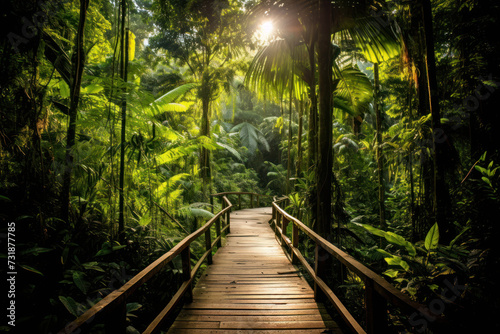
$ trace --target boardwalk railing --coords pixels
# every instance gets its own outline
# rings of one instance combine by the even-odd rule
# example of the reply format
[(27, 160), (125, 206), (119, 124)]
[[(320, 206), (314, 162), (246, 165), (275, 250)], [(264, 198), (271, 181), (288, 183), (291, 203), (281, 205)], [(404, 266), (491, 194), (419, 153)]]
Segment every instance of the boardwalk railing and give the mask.
[[(314, 281), (314, 294), (317, 301), (329, 300), (337, 310), (348, 327), (355, 333), (366, 333), (330, 288), (320, 276), (325, 272), (325, 267), (328, 263), (329, 254), (335, 258), (364, 281), (365, 289), (365, 296), (364, 301), (367, 331), (369, 334), (376, 333), (388, 333), (388, 316), (387, 301), (409, 315), (417, 315), (422, 318), (413, 325), (422, 324), (422, 320), (426, 319), (426, 326), (438, 330), (443, 328), (443, 319), (432, 312), (424, 306), (413, 301), (407, 296), (398, 290), (383, 278), (331, 243), (317, 234), (296, 218), (288, 214), (280, 205), (287, 201), (286, 197), (273, 201), (272, 206), (273, 210), (271, 224), (275, 231), (278, 240), (285, 249), (289, 249), (292, 263), (302, 265)], [(299, 250), (299, 230), (315, 243), (314, 270)], [(287, 235), (287, 226), (292, 223), (291, 240)]]
[[(230, 232), (230, 213), (233, 205), (224, 194), (236, 194), (240, 197), (239, 206), (241, 206), (241, 195), (249, 194), (252, 198), (259, 195), (251, 193), (222, 193), (213, 195), (215, 197), (221, 197), (221, 210), (205, 224), (200, 228), (186, 237), (169, 251), (152, 263), (120, 288), (112, 292), (60, 331), (59, 334), (80, 333), (88, 331), (93, 325), (104, 323), (105, 327), (105, 333), (126, 333), (126, 309), (127, 299), (141, 286), (149, 280), (176, 257), (180, 255), (182, 260), (182, 273), (183, 283), (167, 305), (149, 325), (143, 333), (157, 333), (182, 299), (188, 302), (192, 301), (192, 284), (197, 272), (204, 261), (207, 260), (208, 264), (212, 264), (212, 252), (215, 246), (221, 247), (222, 234)], [(202, 235), (205, 235), (205, 242), (206, 250), (197, 263), (191, 269), (191, 259), (190, 244)], [(211, 240), (211, 226), (215, 226), (216, 238)]]
[(252, 208), (256, 207), (260, 207), (260, 198), (263, 197), (272, 197), (268, 195), (263, 195), (255, 193), (249, 192), (221, 192), (223, 193), (210, 194), (211, 198), (210, 198), (212, 209), (212, 214), (214, 211), (214, 198), (224, 196), (228, 197), (231, 195), (237, 195), (238, 197), (238, 207), (239, 211), (242, 207), (242, 195), (246, 195), (249, 196), (250, 200), (250, 207)]

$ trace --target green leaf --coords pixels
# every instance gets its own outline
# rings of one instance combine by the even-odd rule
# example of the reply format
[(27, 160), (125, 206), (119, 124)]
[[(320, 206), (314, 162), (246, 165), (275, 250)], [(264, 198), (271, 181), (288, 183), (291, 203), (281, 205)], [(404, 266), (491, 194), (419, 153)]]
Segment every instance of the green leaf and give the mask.
[(487, 175), (488, 173), (488, 171), (484, 168), (478, 165), (476, 165), (473, 167), (484, 175)]
[(491, 187), (493, 187), (491, 181), (487, 178), (483, 176), (481, 179), (487, 184)]
[(470, 229), (470, 226), (466, 226), (450, 243), (449, 246), (452, 247), (458, 240), (462, 235)]
[(111, 246), (109, 242), (104, 242), (102, 245), (101, 250), (98, 251), (95, 256), (102, 256), (110, 254), (112, 251), (112, 250)]
[(105, 272), (104, 268), (103, 270), (98, 264), (100, 263), (93, 261), (95, 262), (90, 262), (82, 264), (83, 267), (87, 270), (93, 270), (101, 272)]
[(35, 256), (38, 256), (40, 253), (44, 253), (49, 252), (54, 250), (52, 248), (34, 247), (21, 252), (19, 253), (22, 255), (27, 255), (31, 254)]
[(70, 94), (70, 88), (68, 84), (64, 81), (61, 80), (59, 83), (59, 88), (61, 97), (64, 98), (69, 98)]
[(232, 154), (239, 160), (243, 162), (243, 161), (239, 153), (233, 148), (228, 145), (225, 144), (220, 142), (217, 142), (215, 143), (223, 148), (224, 148)]
[(91, 84), (85, 87), (85, 89), (87, 94), (95, 94), (100, 92), (105, 88), (98, 84)]
[(71, 314), (76, 317), (78, 317), (80, 312), (81, 306), (80, 304), (76, 302), (73, 298), (69, 297), (59, 296), (58, 298), (68, 311)]
[(197, 217), (208, 219), (212, 218), (215, 215), (210, 212), (206, 210), (198, 208), (189, 208), (189, 210), (192, 216)]
[(405, 248), (410, 256), (416, 256), (416, 250), (413, 244), (407, 241), (401, 236), (395, 233), (391, 232), (387, 232), (366, 224), (355, 223), (360, 226), (361, 226), (367, 230), (372, 234), (382, 237), (384, 237), (387, 241), (391, 243)]
[(84, 278), (85, 274), (82, 272), (78, 271), (74, 271), (72, 277), (73, 275), (73, 281), (78, 288), (83, 292), (81, 293), (87, 294), (87, 288), (88, 284), (85, 280)]
[(385, 258), (384, 260), (390, 265), (399, 266), (405, 270), (405, 271), (409, 271), (410, 268), (407, 262), (401, 259), (403, 258), (396, 256), (395, 256), (391, 258)]
[(398, 277), (397, 276), (399, 272), (400, 271), (398, 271), (394, 269), (389, 269), (382, 273), (385, 275), (392, 278)]
[(146, 226), (150, 224), (152, 219), (150, 215), (147, 213), (146, 213), (140, 218), (139, 223), (139, 225), (142, 226)]
[(0, 201), (7, 202), (12, 202), (8, 197), (1, 195), (0, 196)]
[(427, 250), (430, 251), (438, 247), (439, 239), (439, 230), (438, 225), (436, 222), (430, 229), (427, 234), (426, 236), (424, 245)]
[(200, 145), (206, 149), (211, 150), (215, 150), (219, 147), (218, 146), (215, 141), (215, 140), (206, 136), (199, 136), (197, 140)]
[(269, 145), (263, 134), (256, 127), (251, 124), (247, 122), (243, 122), (231, 128), (230, 132), (239, 132), (240, 139), (242, 144), (247, 148), (252, 155), (256, 150), (259, 144), (263, 146), (266, 151), (269, 151)]
[(387, 257), (393, 257), (393, 255), (382, 249), (376, 249), (375, 251), (381, 254), (384, 258)]
[(134, 303), (127, 303), (126, 308), (128, 313), (135, 311), (141, 308), (142, 306), (142, 305), (136, 302), (132, 302)]
[(127, 325), (125, 334), (140, 334), (140, 333), (137, 329), (132, 326), (128, 326)]
[(38, 274), (42, 276), (44, 276), (43, 273), (36, 269), (26, 265), (19, 264), (19, 268), (20, 267), (28, 271)]
[(113, 246), (112, 249), (114, 251), (125, 248), (127, 246), (125, 245), (116, 245), (118, 246)]
[(378, 23), (380, 19), (373, 16), (363, 16), (365, 17), (356, 18), (354, 24), (346, 28), (357, 47), (361, 49), (365, 59), (373, 63), (380, 63), (395, 57), (400, 53), (400, 43), (397, 36), (394, 33), (390, 25), (385, 26)]
[(155, 100), (155, 103), (169, 103), (173, 102), (180, 97), (192, 89), (198, 86), (198, 84), (194, 83), (188, 83), (175, 88)]

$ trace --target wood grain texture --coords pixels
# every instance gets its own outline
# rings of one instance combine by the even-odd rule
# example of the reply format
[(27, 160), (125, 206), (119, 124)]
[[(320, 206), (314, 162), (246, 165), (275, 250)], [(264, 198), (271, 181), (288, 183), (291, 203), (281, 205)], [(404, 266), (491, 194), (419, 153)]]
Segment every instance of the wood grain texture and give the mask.
[(185, 305), (167, 333), (173, 334), (180, 333), (200, 334), (205, 333), (269, 333), (275, 334), (286, 333), (342, 333), (337, 325), (330, 317), (323, 306), (313, 301), (314, 292), (296, 268), (289, 262), (268, 223), (271, 218), (271, 208), (257, 208), (236, 211), (231, 214), (231, 233), (227, 236), (225, 246), (220, 249), (213, 258), (213, 264), (208, 266), (193, 291), (193, 302)]

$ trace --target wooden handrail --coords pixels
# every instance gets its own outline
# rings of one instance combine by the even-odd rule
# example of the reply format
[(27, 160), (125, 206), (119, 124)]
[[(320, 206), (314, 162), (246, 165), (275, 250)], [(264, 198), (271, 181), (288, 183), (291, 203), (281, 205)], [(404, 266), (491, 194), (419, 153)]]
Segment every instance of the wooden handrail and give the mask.
[[(365, 309), (368, 333), (387, 333), (387, 302), (399, 308), (408, 314), (417, 312), (430, 320), (430, 327), (441, 328), (444, 320), (442, 316), (437, 316), (424, 306), (414, 301), (393, 286), (383, 278), (337, 247), (316, 233), (296, 218), (290, 215), (278, 205), (287, 198), (279, 198), (272, 203), (273, 213), (271, 222), (274, 226), (278, 239), (282, 245), (290, 249), (292, 263), (301, 263), (314, 281), (315, 299), (326, 298), (330, 300), (350, 329), (355, 333), (365, 333), (364, 330), (352, 316), (334, 293), (318, 275), (324, 270), (320, 267), (326, 261), (321, 261), (325, 251), (334, 257), (363, 280), (365, 284)], [(309, 264), (298, 249), (299, 241), (299, 229), (316, 244), (314, 270)], [(292, 241), (286, 235), (287, 227), (288, 223), (292, 223)], [(321, 294), (317, 293), (321, 289)]]
[(260, 197), (273, 197), (270, 195), (264, 195), (256, 193), (250, 192), (222, 192), (220, 193), (212, 194), (210, 195), (210, 199), (212, 210), (212, 214), (214, 211), (214, 203), (213, 201), (214, 197), (226, 196), (231, 195), (238, 195), (238, 209), (241, 209), (241, 195), (249, 195), (250, 197), (250, 202), (251, 208), (254, 208), (254, 198), (256, 195), (257, 199), (257, 207), (261, 206), (260, 205)]
[[(221, 233), (225, 231), (230, 232), (230, 213), (233, 205), (223, 194), (222, 209), (204, 225), (196, 231), (190, 234), (166, 253), (149, 265), (120, 288), (112, 292), (72, 322), (58, 332), (60, 334), (67, 334), (82, 330), (89, 330), (88, 326), (98, 322), (94, 322), (97, 317), (101, 320), (106, 316), (106, 327), (110, 329), (110, 333), (125, 333), (126, 302), (129, 296), (150, 279), (177, 256), (181, 255), (182, 261), (183, 283), (172, 299), (143, 333), (155, 333), (159, 331), (161, 326), (184, 295), (188, 301), (192, 299), (192, 283), (201, 264), (206, 259), (211, 262), (213, 247), (221, 247)], [(190, 244), (203, 234), (206, 238), (206, 250), (195, 266), (191, 270)], [(216, 239), (211, 242), (210, 228), (216, 224)], [(221, 220), (225, 222), (224, 227), (220, 227)]]

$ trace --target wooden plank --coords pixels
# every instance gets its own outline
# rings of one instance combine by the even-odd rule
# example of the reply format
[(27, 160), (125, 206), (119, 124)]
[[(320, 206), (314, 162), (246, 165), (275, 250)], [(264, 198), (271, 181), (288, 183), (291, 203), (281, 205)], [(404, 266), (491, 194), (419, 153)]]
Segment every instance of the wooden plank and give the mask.
[[(308, 314), (304, 315), (251, 315), (247, 315), (244, 317), (246, 321), (319, 321), (323, 320), (320, 314)], [(183, 320), (206, 321), (223, 321), (230, 322), (239, 321), (242, 319), (242, 315), (196, 315), (181, 313), (176, 319)]]
[[(279, 299), (271, 297), (267, 299), (260, 297), (249, 297), (227, 298), (223, 299), (224, 303), (237, 303), (242, 304), (240, 303), (249, 304), (281, 304), (298, 303), (296, 302), (305, 303), (315, 303), (316, 301), (310, 296), (302, 298), (290, 298), (290, 296), (284, 296), (283, 298)], [(205, 302), (213, 301), (213, 298), (217, 297), (197, 297), (194, 301)]]
[(329, 326), (332, 327), (332, 323), (326, 323), (322, 320), (317, 321), (270, 321), (266, 322), (254, 321), (223, 322), (220, 322), (220, 328), (229, 329), (270, 329), (327, 329)]
[(309, 303), (300, 303), (286, 304), (280, 305), (269, 303), (271, 304), (234, 304), (230, 303), (210, 302), (200, 302), (196, 301), (189, 304), (187, 304), (183, 307), (186, 309), (195, 309), (230, 310), (287, 310), (310, 309), (318, 309), (318, 305)]
[(338, 329), (322, 305), (318, 305), (313, 299), (314, 293), (300, 273), (290, 262), (276, 241), (274, 234), (268, 223), (272, 211), (268, 209), (248, 209), (231, 213), (231, 231), (226, 240), (226, 244), (213, 257), (213, 264), (208, 267), (193, 291), (193, 302), (185, 305), (168, 333), (226, 333), (267, 333), (270, 329), (273, 334), (282, 333), (314, 333), (320, 329), (319, 333), (331, 328)]
[(259, 309), (251, 310), (225, 310), (203, 309), (183, 309), (180, 314), (197, 315), (221, 315), (244, 316), (282, 316), (289, 315), (287, 316), (306, 315), (321, 315), (326, 313), (325, 308), (320, 308), (316, 309), (311, 309), (289, 310), (257, 310)]
[(338, 333), (342, 333), (339, 329), (334, 329), (329, 332), (325, 332), (325, 329), (310, 329), (302, 330), (304, 329), (296, 330), (289, 330), (291, 329), (283, 330), (261, 330), (247, 329), (249, 330), (241, 329), (236, 330), (222, 329), (175, 329), (167, 333), (176, 334), (312, 334), (331, 333), (333, 334)]

